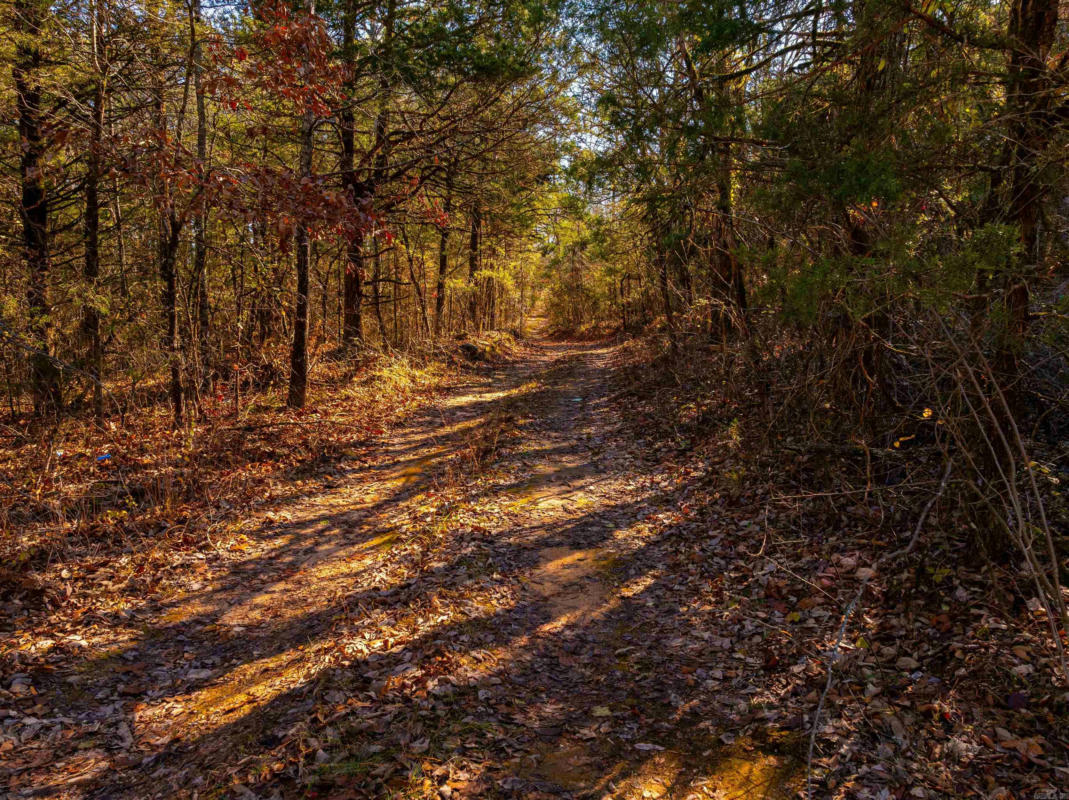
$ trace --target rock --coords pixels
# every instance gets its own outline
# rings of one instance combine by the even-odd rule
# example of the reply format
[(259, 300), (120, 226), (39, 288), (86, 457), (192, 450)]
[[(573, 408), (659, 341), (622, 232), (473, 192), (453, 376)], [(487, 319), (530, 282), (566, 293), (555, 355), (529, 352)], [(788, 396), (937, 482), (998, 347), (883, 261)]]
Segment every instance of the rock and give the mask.
[(905, 671), (913, 671), (920, 667), (920, 663), (915, 659), (909, 656), (900, 656), (895, 663), (896, 668)]
[(459, 349), (462, 355), (468, 360), (474, 362), (482, 362), (487, 360), (486, 355), (479, 347), (469, 342), (460, 343)]

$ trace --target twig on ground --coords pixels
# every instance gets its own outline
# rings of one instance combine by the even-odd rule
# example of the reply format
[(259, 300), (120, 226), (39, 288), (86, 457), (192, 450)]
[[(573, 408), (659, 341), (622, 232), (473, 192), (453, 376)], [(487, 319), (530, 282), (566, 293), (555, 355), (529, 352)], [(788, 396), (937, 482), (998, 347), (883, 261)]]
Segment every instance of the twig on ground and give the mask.
[(815, 712), (809, 739), (806, 768), (806, 793), (808, 800), (812, 800), (812, 766), (816, 740), (822, 712), (833, 681), (834, 665), (838, 658), (841, 645), (850, 620), (870, 581), (882, 566), (899, 557), (907, 555), (915, 548), (924, 524), (934, 504), (945, 491), (953, 466), (953, 461), (948, 459), (938, 490), (928, 501), (919, 517), (910, 540), (906, 546), (883, 556), (876, 560), (871, 571), (865, 575), (857, 592), (848, 605), (844, 613), (835, 644), (828, 655), (827, 679)]

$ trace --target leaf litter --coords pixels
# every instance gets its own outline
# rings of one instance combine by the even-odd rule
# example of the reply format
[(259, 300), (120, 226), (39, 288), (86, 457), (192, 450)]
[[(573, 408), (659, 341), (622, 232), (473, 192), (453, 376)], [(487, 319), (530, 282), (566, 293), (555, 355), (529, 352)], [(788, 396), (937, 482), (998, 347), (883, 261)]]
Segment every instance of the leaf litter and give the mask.
[[(665, 410), (687, 406), (653, 379), (634, 380), (643, 356), (609, 344), (538, 344), (458, 385), (390, 431), (356, 468), (234, 520), (236, 533), (215, 546), (109, 556), (76, 567), (98, 587), (141, 591), (138, 575), (152, 574), (157, 588), (153, 603), (83, 601), (64, 613), (32, 615), (5, 634), (0, 781), (11, 796), (100, 797), (554, 797), (668, 798), (793, 797), (804, 787), (805, 742), (845, 603), (861, 581), (870, 581), (865, 604), (841, 649), (818, 738), (817, 795), (831, 797), (1009, 797), (1065, 784), (1064, 703), (1038, 679), (1046, 655), (1028, 626), (1011, 626), (970, 569), (950, 566), (924, 591), (909, 591), (906, 576), (874, 573), (881, 542), (862, 524), (871, 510), (781, 500), (804, 481), (806, 462), (769, 464), (740, 452), (737, 429), (703, 440)], [(844, 529), (864, 531), (853, 539), (824, 533)]]

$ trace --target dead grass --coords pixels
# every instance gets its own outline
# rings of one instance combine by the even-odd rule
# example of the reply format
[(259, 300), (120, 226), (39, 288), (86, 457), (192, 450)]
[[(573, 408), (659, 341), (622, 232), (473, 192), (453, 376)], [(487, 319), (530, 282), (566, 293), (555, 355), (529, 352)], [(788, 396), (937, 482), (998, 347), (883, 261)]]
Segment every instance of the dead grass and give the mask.
[[(242, 548), (230, 523), (255, 508), (278, 502), (317, 483), (331, 483), (340, 467), (359, 467), (363, 453), (395, 423), (453, 379), (456, 373), (434, 362), (418, 363), (396, 355), (377, 355), (358, 366), (340, 360), (319, 365), (306, 409), (295, 411), (285, 408), (280, 388), (242, 397), (238, 405), (227, 386), (202, 401), (197, 418), (181, 430), (171, 430), (169, 408), (158, 405), (127, 413), (123, 422), (94, 420), (85, 415), (65, 417), (59, 424), (7, 426), (0, 430), (0, 561), (8, 566), (0, 575), (0, 598), (27, 607), (68, 603), (81, 574), (111, 571), (111, 584), (132, 590), (152, 579), (150, 565), (181, 551)], [(121, 563), (114, 560), (121, 554), (132, 556)]]

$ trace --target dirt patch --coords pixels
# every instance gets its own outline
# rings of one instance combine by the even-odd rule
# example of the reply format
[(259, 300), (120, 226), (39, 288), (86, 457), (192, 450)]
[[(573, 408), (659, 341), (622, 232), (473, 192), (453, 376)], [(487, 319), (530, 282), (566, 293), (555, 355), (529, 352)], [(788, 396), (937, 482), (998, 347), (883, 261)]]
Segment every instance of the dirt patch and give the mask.
[(583, 797), (594, 797), (605, 800), (790, 800), (804, 783), (800, 765), (791, 758), (738, 748), (719, 748), (698, 753), (665, 750), (653, 752), (642, 758), (599, 755), (591, 746), (573, 746), (560, 749), (546, 749), (529, 773), (533, 779)]
[(552, 621), (547, 629), (584, 621), (599, 611), (610, 596), (610, 589), (601, 578), (607, 555), (598, 549), (573, 549), (566, 547), (551, 547), (539, 551), (539, 564), (529, 580), (529, 587), (540, 596), (548, 608)]

